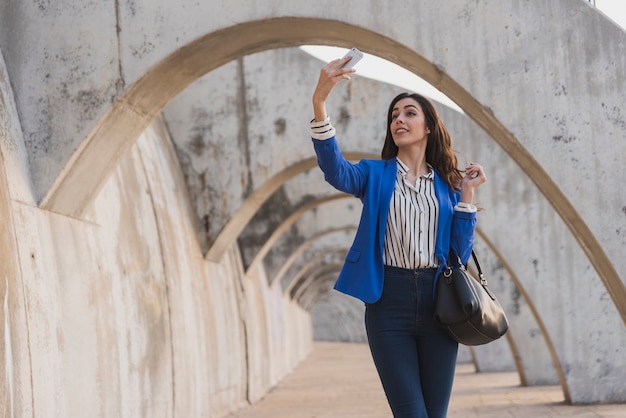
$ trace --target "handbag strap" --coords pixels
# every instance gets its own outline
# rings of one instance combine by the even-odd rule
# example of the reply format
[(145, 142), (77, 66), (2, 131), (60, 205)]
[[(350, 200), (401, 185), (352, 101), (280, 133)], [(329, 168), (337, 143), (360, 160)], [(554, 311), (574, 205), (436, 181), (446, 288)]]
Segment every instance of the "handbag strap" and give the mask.
[[(473, 248), (471, 254), (475, 264), (476, 265), (479, 278), (481, 285), (486, 286), (488, 285), (486, 278), (485, 278), (476, 254)], [(460, 257), (459, 256), (456, 252), (451, 249), (451, 253), (457, 258), (457, 264), (465, 269), (465, 267), (461, 261)], [(446, 267), (450, 268), (447, 264), (446, 262)]]
[(486, 285), (487, 285), (487, 281), (485, 278), (480, 265), (478, 259), (474, 250), (472, 248), (472, 257), (477, 268), (478, 274), (481, 284)]
[(485, 278), (477, 258), (475, 251), (472, 248), (472, 257), (477, 268), (480, 283), (483, 288), (492, 300), (496, 300), (495, 296), (488, 287), (488, 283), (486, 278)]
[[(472, 257), (477, 268), (479, 278), (479, 282), (485, 291), (489, 296), (492, 300), (496, 300), (495, 296), (488, 287), (488, 283), (486, 278), (485, 278), (476, 254), (472, 248)], [(459, 256), (451, 249), (450, 251), (456, 256), (458, 265), (464, 270), (467, 268), (462, 264)], [(448, 277), (452, 274), (452, 268), (446, 263), (447, 273), (443, 273), (448, 275), (445, 276)]]

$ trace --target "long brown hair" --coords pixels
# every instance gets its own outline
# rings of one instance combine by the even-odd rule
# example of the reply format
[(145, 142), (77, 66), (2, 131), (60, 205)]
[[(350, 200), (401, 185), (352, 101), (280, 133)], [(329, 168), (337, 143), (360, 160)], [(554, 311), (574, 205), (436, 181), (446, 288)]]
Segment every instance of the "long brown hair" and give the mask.
[(421, 95), (414, 93), (401, 93), (393, 99), (389, 107), (387, 118), (387, 125), (385, 141), (381, 153), (381, 158), (385, 160), (396, 157), (398, 153), (398, 148), (393, 139), (391, 131), (392, 113), (397, 102), (405, 98), (413, 98), (421, 107), (425, 117), (426, 125), (430, 131), (428, 135), (427, 144), (425, 154), (427, 163), (431, 165), (453, 190), (459, 190), (463, 176), (461, 172), (457, 167), (457, 158), (452, 149), (452, 140), (450, 135), (440, 118), (436, 109), (432, 103), (428, 99)]

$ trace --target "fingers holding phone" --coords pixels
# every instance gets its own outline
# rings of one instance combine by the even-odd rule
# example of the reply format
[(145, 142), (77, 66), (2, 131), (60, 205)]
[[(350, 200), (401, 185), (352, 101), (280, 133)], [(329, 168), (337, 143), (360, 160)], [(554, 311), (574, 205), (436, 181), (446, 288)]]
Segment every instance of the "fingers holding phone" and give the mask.
[[(341, 66), (340, 68), (342, 69), (347, 68), (353, 68), (363, 57), (363, 53), (356, 48), (352, 48), (342, 57), (341, 61), (346, 60)], [(347, 60), (345, 59), (350, 58)]]
[(337, 83), (344, 79), (350, 80), (349, 74), (356, 71), (352, 68), (356, 63), (362, 59), (363, 53), (352, 47), (344, 57), (332, 61), (322, 68), (320, 72), (319, 80), (313, 95), (313, 100), (316, 120), (323, 120), (318, 118), (325, 114), (325, 102)]
[(350, 80), (349, 74), (356, 71), (352, 68), (364, 57), (363, 53), (356, 48), (351, 48), (342, 58), (333, 60), (322, 69), (322, 73), (326, 75), (329, 78), (334, 78), (336, 84), (342, 79)]

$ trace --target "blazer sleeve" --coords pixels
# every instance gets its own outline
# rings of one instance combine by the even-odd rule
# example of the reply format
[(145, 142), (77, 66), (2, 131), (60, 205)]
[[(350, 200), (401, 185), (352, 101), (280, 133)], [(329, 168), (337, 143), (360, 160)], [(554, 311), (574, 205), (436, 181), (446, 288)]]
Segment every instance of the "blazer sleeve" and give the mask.
[(339, 147), (335, 137), (323, 140), (312, 139), (317, 158), (318, 164), (324, 174), (325, 180), (334, 187), (339, 190), (353, 195), (359, 198), (362, 198), (366, 189), (369, 167), (364, 159), (357, 164), (349, 162), (345, 159)]
[[(450, 245), (452, 250), (459, 256), (462, 264), (466, 265), (468, 262), (473, 248), (476, 222), (477, 222), (476, 212), (466, 212), (453, 210), (453, 214)], [(453, 208), (460, 199), (460, 193), (455, 191), (450, 194)]]
[(454, 211), (451, 235), (451, 248), (459, 257), (464, 265), (468, 263), (473, 248), (476, 220), (476, 212), (471, 213), (458, 211)]

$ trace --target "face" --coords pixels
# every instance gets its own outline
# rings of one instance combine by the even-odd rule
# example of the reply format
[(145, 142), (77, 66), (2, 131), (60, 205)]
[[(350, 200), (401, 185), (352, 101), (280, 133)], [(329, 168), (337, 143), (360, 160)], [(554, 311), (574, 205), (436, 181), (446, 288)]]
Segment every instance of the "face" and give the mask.
[(417, 144), (426, 141), (429, 130), (426, 124), (426, 120), (422, 109), (419, 103), (412, 98), (407, 97), (398, 101), (393, 108), (391, 116), (390, 130), (395, 144), (400, 148)]

